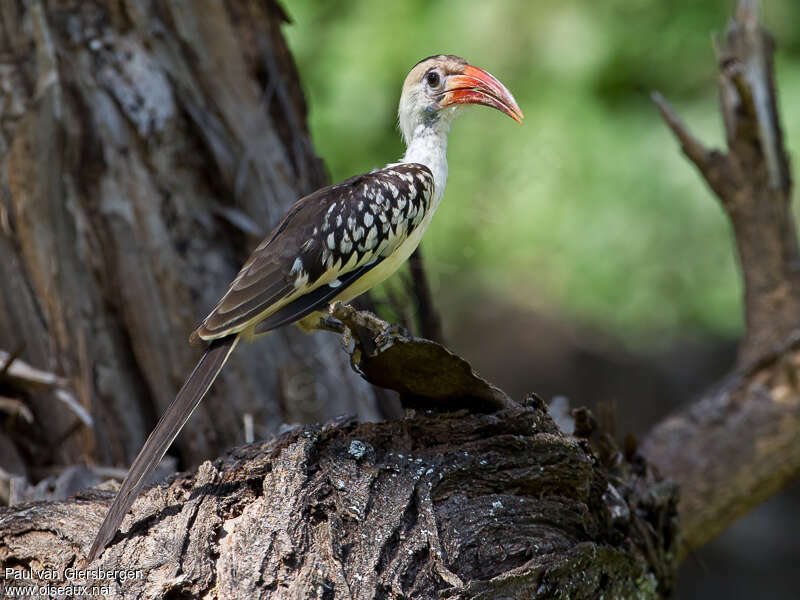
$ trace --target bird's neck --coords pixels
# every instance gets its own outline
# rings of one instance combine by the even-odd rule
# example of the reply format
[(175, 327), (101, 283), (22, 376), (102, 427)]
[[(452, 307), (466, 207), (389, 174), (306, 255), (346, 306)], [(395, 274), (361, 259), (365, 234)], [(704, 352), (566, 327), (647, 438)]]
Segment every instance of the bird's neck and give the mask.
[(447, 180), (448, 168), (446, 155), (447, 147), (447, 137), (449, 130), (449, 123), (439, 122), (434, 125), (422, 124), (417, 127), (410, 138), (405, 155), (400, 161), (404, 163), (417, 163), (426, 166), (432, 172), (434, 181), (434, 206), (438, 206), (443, 196)]

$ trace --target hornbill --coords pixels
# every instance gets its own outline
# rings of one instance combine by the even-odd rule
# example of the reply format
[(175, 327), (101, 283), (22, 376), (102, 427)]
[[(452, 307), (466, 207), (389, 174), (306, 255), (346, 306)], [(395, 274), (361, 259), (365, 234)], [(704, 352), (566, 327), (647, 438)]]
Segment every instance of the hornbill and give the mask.
[(297, 201), (270, 235), (253, 252), (214, 309), (191, 336), (193, 342), (209, 342), (205, 353), (146, 441), (125, 478), (88, 554), (89, 562), (95, 559), (112, 539), (145, 482), (202, 399), (241, 338), (248, 339), (293, 322), (306, 329), (325, 328), (322, 311), (335, 301), (347, 302), (388, 278), (410, 255), (418, 245), (442, 199), (447, 177), (446, 146), (451, 123), (464, 105), (480, 104), (496, 108), (520, 123), (524, 116), (510, 92), (494, 76), (454, 55), (435, 55), (419, 61), (406, 76), (399, 104), (399, 125), (407, 149), (400, 162), (319, 190)]

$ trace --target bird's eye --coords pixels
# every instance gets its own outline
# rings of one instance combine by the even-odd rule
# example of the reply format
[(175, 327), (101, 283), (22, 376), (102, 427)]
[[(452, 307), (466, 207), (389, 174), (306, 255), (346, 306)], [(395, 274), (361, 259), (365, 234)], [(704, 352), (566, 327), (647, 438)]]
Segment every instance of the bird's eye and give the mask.
[(435, 71), (430, 71), (425, 75), (426, 82), (430, 88), (434, 88), (439, 86), (440, 82), (440, 78), (439, 74)]

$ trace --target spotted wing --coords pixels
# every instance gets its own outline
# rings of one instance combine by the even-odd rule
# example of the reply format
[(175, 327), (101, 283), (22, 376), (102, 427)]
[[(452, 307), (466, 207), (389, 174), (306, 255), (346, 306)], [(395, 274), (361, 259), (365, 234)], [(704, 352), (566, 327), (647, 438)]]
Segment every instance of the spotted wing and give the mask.
[(239, 332), (268, 319), (259, 332), (298, 320), (316, 310), (324, 309), (327, 303), (393, 252), (421, 222), (430, 205), (434, 186), (431, 172), (423, 165), (411, 163), (390, 166), (320, 190), (298, 201), (268, 238), (257, 247), (218, 304), (195, 333), (197, 337), (208, 340)]

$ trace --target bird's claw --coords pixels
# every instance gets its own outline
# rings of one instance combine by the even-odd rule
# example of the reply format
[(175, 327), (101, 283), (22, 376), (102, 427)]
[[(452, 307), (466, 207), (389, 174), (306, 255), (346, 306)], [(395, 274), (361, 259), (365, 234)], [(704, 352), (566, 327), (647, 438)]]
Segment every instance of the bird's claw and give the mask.
[(331, 316), (324, 316), (320, 318), (319, 329), (336, 333), (340, 334), (344, 334), (347, 328), (342, 321)]

